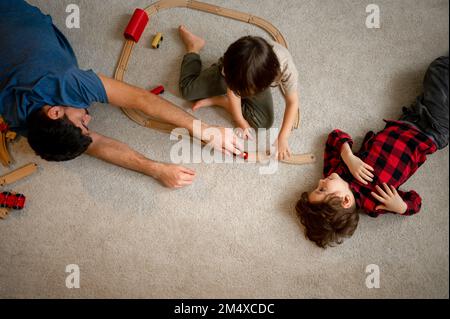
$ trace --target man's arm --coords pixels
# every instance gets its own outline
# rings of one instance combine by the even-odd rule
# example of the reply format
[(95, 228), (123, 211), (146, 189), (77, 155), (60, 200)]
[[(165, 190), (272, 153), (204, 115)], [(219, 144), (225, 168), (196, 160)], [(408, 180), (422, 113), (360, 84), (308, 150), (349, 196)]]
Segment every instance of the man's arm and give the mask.
[(111, 138), (99, 134), (94, 132), (90, 131), (90, 136), (93, 141), (90, 145), (86, 153), (100, 159), (125, 168), (139, 172), (152, 177), (158, 180), (167, 187), (176, 188), (182, 187), (191, 184), (195, 177), (195, 172), (189, 169), (175, 165), (156, 162), (147, 158), (143, 155), (133, 150), (127, 145)]
[[(109, 78), (100, 74), (99, 76), (104, 86), (108, 97), (109, 103), (125, 108), (135, 109), (141, 111), (147, 115), (154, 118), (174, 125), (177, 127), (182, 127), (188, 129), (191, 134), (194, 135), (193, 125), (196, 118), (168, 101), (139, 87), (133, 86), (123, 82)], [(219, 128), (222, 136), (217, 139), (218, 143), (212, 143), (214, 147), (221, 149), (222, 147), (238, 155), (244, 147), (237, 142), (239, 142), (234, 135), (225, 134), (225, 128)], [(201, 128), (202, 133), (210, 126), (202, 121)], [(203, 136), (194, 136), (200, 140)], [(204, 142), (210, 142), (208, 139)]]
[[(193, 122), (195, 118), (180, 108), (156, 95), (151, 93), (144, 89), (116, 80), (100, 75), (99, 76), (105, 88), (108, 97), (109, 103), (121, 107), (139, 110), (147, 115), (159, 120), (175, 125), (177, 127), (187, 128), (192, 135), (193, 133)], [(202, 123), (202, 130), (208, 127), (206, 124)]]

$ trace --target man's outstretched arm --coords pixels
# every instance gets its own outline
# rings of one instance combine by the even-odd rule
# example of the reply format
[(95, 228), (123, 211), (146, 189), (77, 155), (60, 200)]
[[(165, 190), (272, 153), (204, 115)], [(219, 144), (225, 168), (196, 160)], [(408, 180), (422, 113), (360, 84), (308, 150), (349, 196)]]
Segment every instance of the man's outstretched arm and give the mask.
[(90, 145), (86, 153), (100, 159), (125, 168), (139, 172), (152, 177), (158, 180), (167, 187), (178, 188), (192, 184), (195, 177), (195, 172), (187, 168), (180, 166), (152, 161), (141, 154), (132, 149), (127, 145), (111, 138), (99, 134), (94, 132), (90, 131), (90, 136), (93, 141)]
[[(176, 126), (188, 129), (191, 134), (193, 134), (193, 125), (196, 118), (170, 102), (146, 90), (105, 76), (100, 74), (99, 76), (105, 88), (108, 97), (109, 103), (120, 107), (134, 109), (138, 110), (158, 120), (172, 124)], [(215, 148), (219, 149), (223, 148), (235, 154), (240, 154), (244, 147), (234, 134), (225, 134), (225, 128), (219, 128), (221, 133), (217, 143), (212, 143)], [(202, 122), (202, 133), (209, 127), (206, 123)], [(206, 143), (210, 141), (203, 138)], [(195, 136), (200, 139), (203, 136)]]

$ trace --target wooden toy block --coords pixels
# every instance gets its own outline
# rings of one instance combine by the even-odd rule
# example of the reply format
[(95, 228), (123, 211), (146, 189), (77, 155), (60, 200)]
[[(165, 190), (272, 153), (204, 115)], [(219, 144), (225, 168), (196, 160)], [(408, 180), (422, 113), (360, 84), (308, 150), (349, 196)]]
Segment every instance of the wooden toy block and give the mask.
[(8, 141), (12, 141), (15, 140), (16, 136), (17, 136), (16, 132), (10, 131), (9, 130), (6, 134), (6, 138)]
[(155, 49), (160, 47), (160, 44), (163, 40), (163, 36), (161, 32), (158, 32), (154, 37), (151, 44), (154, 49), (155, 47)]
[(0, 192), (0, 208), (16, 209), (17, 210), (23, 209), (25, 205), (26, 197), (22, 194), (11, 192), (4, 191), (6, 192)]
[(0, 160), (3, 166), (8, 167), (11, 163), (12, 161), (9, 153), (7, 148), (6, 139), (6, 132), (2, 132), (4, 131), (0, 132)]
[(0, 219), (5, 219), (8, 215), (9, 212), (7, 208), (0, 208)]
[(0, 186), (4, 186), (13, 183), (34, 173), (37, 169), (37, 164), (33, 163), (30, 163), (20, 168), (6, 174), (2, 176), (0, 176)]

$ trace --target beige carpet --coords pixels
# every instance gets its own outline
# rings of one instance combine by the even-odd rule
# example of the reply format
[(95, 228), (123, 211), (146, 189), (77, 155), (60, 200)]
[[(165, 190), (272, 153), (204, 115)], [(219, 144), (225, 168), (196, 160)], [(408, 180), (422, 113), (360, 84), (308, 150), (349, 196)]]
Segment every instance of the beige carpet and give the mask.
[[(190, 187), (175, 191), (166, 189), (150, 178), (83, 156), (67, 163), (47, 163), (34, 156), (24, 138), (10, 147), (17, 167), (32, 161), (39, 163), (39, 173), (8, 188), (27, 195), (27, 207), (21, 212), (13, 211), (9, 218), (0, 222), (0, 298), (94, 298), (98, 297), (167, 298), (448, 298), (449, 266), (449, 148), (431, 156), (404, 188), (416, 190), (423, 198), (422, 212), (414, 217), (386, 216), (375, 219), (362, 215), (355, 235), (338, 248), (322, 250), (306, 240), (292, 210), (299, 194), (313, 185), (321, 173), (321, 160), (316, 165), (300, 166), (281, 165), (275, 175), (260, 175), (256, 164), (188, 164), (198, 173), (197, 181)], [(301, 128), (293, 133), (289, 143), (297, 153), (312, 152), (321, 158), (326, 134), (336, 127), (353, 134), (358, 148), (365, 132), (383, 128), (382, 118), (398, 117), (402, 106), (410, 103), (420, 91), (422, 78), (427, 65), (437, 56), (449, 54), (449, 2), (445, 0), (377, 0), (381, 10), (381, 29), (366, 29), (366, 1), (336, 1), (208, 0), (215, 4), (255, 14), (269, 20), (284, 33), (299, 71), (302, 115)], [(162, 84), (168, 88), (164, 96), (187, 110), (191, 106), (179, 97), (177, 82), (183, 49), (175, 27), (184, 23), (208, 42), (203, 54), (206, 66), (215, 61), (232, 41), (245, 34), (267, 35), (254, 26), (186, 9), (173, 9), (157, 14), (151, 21), (133, 55), (126, 78), (128, 82), (147, 88)], [(52, 15), (55, 23), (72, 43), (81, 66), (112, 76), (123, 44), (122, 33), (134, 8), (150, 5), (145, 1), (32, 0), (42, 11)], [(167, 135), (142, 128), (125, 117), (119, 109), (99, 104), (90, 108), (94, 118), (90, 128), (123, 141), (155, 160), (167, 161), (172, 143)], [(195, 115), (211, 123), (231, 126), (229, 116), (217, 108), (199, 110)], [(81, 29), (65, 28), (66, 5), (77, 3), (81, 11)], [(77, 263), (81, 272), (81, 289), (67, 289), (65, 267)], [(367, 289), (365, 267), (376, 263), (381, 271), (379, 289)], [(277, 127), (283, 116), (283, 101), (279, 92), (274, 90)], [(156, 32), (164, 32), (164, 42), (158, 51), (150, 48), (150, 41)]]

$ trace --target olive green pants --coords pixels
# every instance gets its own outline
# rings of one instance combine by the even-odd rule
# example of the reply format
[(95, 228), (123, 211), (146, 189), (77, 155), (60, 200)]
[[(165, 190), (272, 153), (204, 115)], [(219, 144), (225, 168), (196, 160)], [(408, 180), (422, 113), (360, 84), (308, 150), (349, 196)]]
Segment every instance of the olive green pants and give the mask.
[[(216, 96), (225, 95), (227, 91), (227, 86), (224, 78), (222, 74), (222, 64), (221, 60), (210, 67), (202, 71), (202, 63), (199, 55), (195, 53), (187, 53), (184, 57), (182, 62), (179, 83), (181, 93), (184, 98), (190, 101), (193, 101)], [(270, 88), (251, 97), (241, 99), (241, 104), (243, 116), (253, 128), (270, 128), (274, 122), (273, 101)]]

